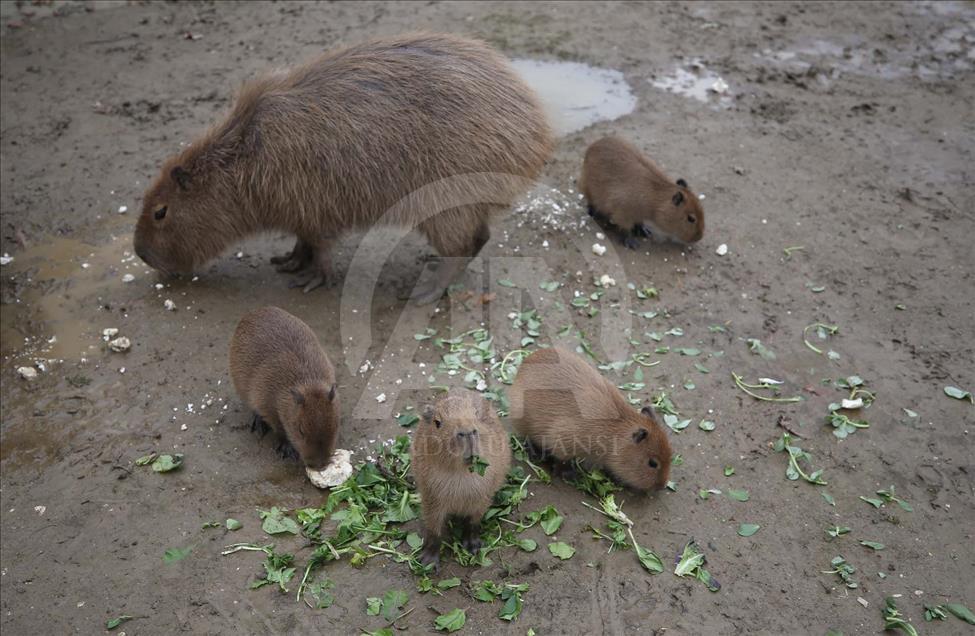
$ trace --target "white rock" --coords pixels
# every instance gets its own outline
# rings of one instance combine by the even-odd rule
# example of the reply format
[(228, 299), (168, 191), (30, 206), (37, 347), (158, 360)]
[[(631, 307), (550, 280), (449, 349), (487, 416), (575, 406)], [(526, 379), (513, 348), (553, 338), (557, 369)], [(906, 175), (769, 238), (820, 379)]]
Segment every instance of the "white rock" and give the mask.
[(365, 373), (369, 371), (372, 367), (372, 363), (368, 360), (367, 360), (359, 367), (358, 372), (360, 375)]
[(848, 399), (843, 399), (840, 406), (844, 409), (857, 409), (863, 407), (863, 402), (862, 398), (857, 398), (852, 400)]
[(235, 258), (241, 259), (243, 256), (244, 255), (242, 251), (238, 251), (235, 256), (237, 257)]
[(123, 205), (118, 208), (118, 212), (119, 214), (123, 214), (127, 212), (128, 209), (127, 206)]
[(604, 255), (608, 248), (598, 243), (592, 244), (592, 252), (597, 255), (600, 256)]
[(728, 248), (727, 244), (721, 243), (716, 250), (716, 254), (720, 256), (725, 256), (728, 252)]
[(381, 393), (375, 398), (378, 403), (384, 403), (386, 400), (386, 395), (385, 393)]
[(548, 248), (549, 246), (549, 242), (546, 240), (544, 240), (542, 244), (543, 249), (544, 248)]
[(37, 377), (37, 370), (32, 367), (27, 367), (26, 366), (17, 368), (17, 372), (23, 379), (31, 380)]
[(106, 342), (114, 337), (119, 333), (119, 329), (115, 328), (105, 328), (102, 332), (103, 338)]
[(126, 337), (123, 336), (112, 340), (108, 343), (109, 348), (113, 351), (118, 352), (124, 352), (130, 349), (131, 345), (130, 340)]
[(34, 511), (38, 513), (39, 515), (43, 515), (46, 511), (46, 506), (42, 505), (39, 505), (34, 507)]
[(596, 234), (596, 238), (599, 240), (605, 240), (605, 234), (604, 234), (601, 232), (597, 232)]
[(599, 282), (600, 286), (605, 287), (616, 286), (616, 280), (611, 277), (607, 274), (605, 274), (600, 277)]
[(12, 262), (13, 262), (14, 258), (7, 253), (4, 253), (0, 258), (0, 265), (6, 265)]
[(160, 290), (164, 288), (164, 285), (161, 283), (157, 283), (153, 286), (156, 290)]
[(134, 281), (135, 279), (134, 275), (128, 273), (123, 275), (122, 280), (124, 283), (128, 283)]
[(344, 449), (336, 449), (328, 466), (323, 471), (314, 471), (306, 467), (306, 474), (313, 485), (323, 489), (334, 487), (343, 484), (352, 474), (353, 470), (350, 460), (352, 452)]
[(170, 299), (166, 299), (164, 302), (164, 306), (166, 310), (171, 311), (175, 311), (176, 309), (176, 304)]
[(866, 608), (869, 604), (867, 600), (861, 597), (857, 597), (857, 602), (861, 604), (862, 606)]
[(729, 86), (726, 81), (722, 77), (718, 77), (712, 84), (709, 89), (713, 92), (717, 94), (723, 94), (728, 92)]

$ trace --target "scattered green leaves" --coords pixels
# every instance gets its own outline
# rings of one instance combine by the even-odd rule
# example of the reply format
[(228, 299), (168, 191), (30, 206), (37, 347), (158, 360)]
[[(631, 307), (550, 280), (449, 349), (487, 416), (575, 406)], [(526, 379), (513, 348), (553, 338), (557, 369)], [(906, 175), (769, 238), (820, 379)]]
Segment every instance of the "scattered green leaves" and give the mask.
[(136, 617), (127, 615), (123, 615), (106, 621), (106, 630), (113, 630), (125, 622), (131, 620)]
[(839, 331), (839, 327), (835, 325), (831, 325), (824, 323), (818, 322), (806, 326), (803, 330), (802, 334), (804, 344), (811, 350), (818, 354), (823, 354), (822, 350), (811, 343), (808, 339), (808, 333), (810, 329), (815, 329), (818, 338), (824, 341), (835, 334)]
[(169, 472), (177, 469), (182, 466), (184, 457), (183, 454), (176, 453), (174, 454), (164, 454), (157, 457), (153, 460), (151, 466), (153, 471), (161, 473)]
[(733, 499), (740, 502), (747, 502), (751, 496), (747, 490), (743, 490), (729, 489), (727, 492), (728, 496)]
[(751, 352), (758, 355), (767, 360), (773, 360), (777, 357), (771, 350), (764, 346), (760, 340), (754, 338), (750, 338), (746, 340)]
[(300, 531), (297, 523), (287, 515), (285, 511), (273, 506), (270, 511), (259, 510), (260, 517), (263, 521), (262, 528), (265, 533), (272, 535), (286, 532), (297, 535)]
[(898, 629), (911, 636), (918, 636), (918, 632), (902, 615), (897, 608), (893, 597), (885, 597), (885, 606), (881, 609), (884, 620), (884, 630)]
[(870, 548), (876, 551), (882, 550), (886, 547), (884, 544), (872, 541), (866, 540), (861, 540), (860, 543), (862, 545)]
[(449, 612), (438, 616), (434, 622), (436, 630), (451, 633), (460, 630), (466, 623), (466, 612), (462, 609), (454, 609)]
[(489, 465), (483, 458), (477, 455), (473, 455), (470, 463), (468, 467), (469, 472), (484, 476), (486, 469)]
[(228, 518), (225, 522), (226, 529), (230, 531), (234, 531), (238, 530), (242, 527), (242, 523), (237, 520), (232, 518)]
[(822, 572), (825, 574), (837, 574), (848, 588), (854, 589), (858, 588), (858, 583), (851, 577), (855, 573), (856, 569), (841, 556), (837, 556), (831, 560), (832, 570)]
[(706, 556), (700, 549), (694, 540), (690, 539), (684, 547), (682, 553), (678, 555), (674, 572), (676, 575), (681, 577), (689, 575), (703, 582), (711, 592), (716, 592), (720, 590), (720, 583), (703, 567), (706, 562)]
[(773, 445), (773, 449), (777, 452), (787, 451), (789, 456), (789, 462), (786, 469), (786, 476), (791, 482), (801, 478), (810, 483), (816, 485), (827, 485), (827, 482), (821, 478), (823, 470), (821, 469), (808, 473), (804, 471), (800, 463), (811, 463), (811, 455), (800, 447), (791, 443), (791, 435), (785, 432), (780, 439)]
[(714, 421), (706, 420), (701, 420), (698, 425), (701, 430), (707, 432), (714, 431), (716, 426)]
[(970, 391), (966, 391), (954, 386), (944, 386), (944, 393), (950, 397), (960, 400), (967, 400), (975, 404), (975, 399)]
[(185, 548), (171, 548), (166, 550), (163, 557), (163, 563), (168, 565), (174, 563), (183, 559), (190, 554), (194, 547), (193, 545)]
[(760, 525), (754, 524), (740, 523), (737, 533), (740, 536), (745, 537), (749, 537), (753, 535), (760, 529)]
[(562, 560), (570, 559), (576, 552), (574, 548), (565, 542), (558, 541), (549, 544), (548, 549), (552, 555)]
[(330, 607), (334, 604), (335, 599), (330, 590), (334, 588), (334, 582), (327, 578), (320, 581), (315, 582), (307, 586), (306, 591), (315, 601), (314, 605), (305, 601), (308, 605), (316, 609), (326, 609)]
[(831, 526), (833, 527), (827, 528), (826, 532), (830, 537), (837, 538), (842, 535), (850, 532), (852, 530), (848, 527), (842, 526)]

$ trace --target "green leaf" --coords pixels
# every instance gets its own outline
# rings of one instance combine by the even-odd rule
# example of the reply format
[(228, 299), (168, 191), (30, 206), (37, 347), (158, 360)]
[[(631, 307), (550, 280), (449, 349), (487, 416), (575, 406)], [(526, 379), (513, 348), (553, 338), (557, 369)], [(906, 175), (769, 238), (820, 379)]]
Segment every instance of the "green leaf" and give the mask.
[(166, 550), (163, 557), (164, 564), (171, 564), (181, 560), (187, 556), (193, 550), (193, 546), (183, 548), (171, 548)]
[(711, 592), (717, 592), (721, 587), (717, 580), (713, 578), (707, 570), (703, 567), (706, 562), (706, 557), (692, 538), (687, 543), (678, 559), (674, 572), (678, 576), (691, 576), (705, 583)]
[(499, 285), (505, 287), (512, 288), (516, 287), (516, 285), (513, 281), (506, 279), (500, 279), (497, 281)]
[(885, 630), (899, 629), (910, 636), (919, 636), (913, 625), (906, 621), (897, 609), (895, 601), (893, 597), (886, 597), (885, 601), (885, 605), (882, 609), (882, 615), (885, 621), (884, 626)]
[(501, 592), (501, 589), (492, 581), (489, 580), (485, 581), (480, 581), (471, 586), (471, 592), (473, 597), (478, 601), (491, 603)]
[(537, 548), (537, 543), (535, 540), (526, 538), (527, 539), (519, 539), (515, 542), (517, 546), (524, 551), (529, 552), (534, 552)]
[(706, 374), (710, 373), (709, 368), (708, 370), (705, 366), (698, 362), (695, 362), (694, 367), (700, 372), (704, 374)]
[(299, 527), (295, 521), (285, 514), (285, 512), (276, 507), (272, 507), (270, 511), (259, 510), (260, 516), (263, 520), (262, 528), (265, 533), (272, 535), (286, 532), (297, 535), (299, 532)]
[(566, 543), (561, 541), (548, 544), (548, 548), (552, 555), (562, 560), (566, 560), (572, 557), (576, 553), (575, 549)]
[(827, 529), (826, 531), (829, 536), (836, 538), (851, 531), (850, 527), (840, 526), (834, 526)]
[(323, 580), (312, 584), (307, 587), (307, 591), (315, 600), (315, 607), (318, 609), (326, 609), (334, 605), (335, 597), (328, 591), (334, 588), (334, 582), (327, 578)]
[(962, 604), (948, 603), (943, 606), (956, 617), (971, 625), (975, 625), (975, 614), (966, 606)]
[(382, 602), (382, 614), (383, 618), (390, 622), (397, 618), (401, 609), (407, 602), (409, 598), (405, 591), (397, 589), (393, 589), (386, 592), (383, 597)]
[(113, 630), (123, 623), (134, 618), (135, 617), (127, 615), (124, 615), (111, 619), (106, 622), (106, 630)]
[(457, 577), (453, 577), (453, 578), (441, 580), (441, 581), (437, 583), (437, 589), (443, 590), (450, 589), (461, 585), (461, 580)]
[(652, 551), (637, 545), (634, 540), (633, 545), (641, 565), (648, 571), (653, 574), (661, 573), (664, 569), (661, 559)]
[(918, 413), (910, 409), (905, 408), (901, 408), (909, 418), (916, 418), (918, 417)]
[(709, 432), (715, 430), (715, 426), (716, 426), (714, 422), (709, 420), (701, 420), (699, 424), (699, 428), (704, 431)]
[(366, 614), (370, 616), (378, 616), (382, 607), (382, 599), (375, 597), (366, 597)]
[(732, 476), (735, 472), (735, 470), (733, 466), (729, 465), (724, 468), (724, 476), (728, 477)]
[(363, 631), (361, 636), (394, 636), (393, 628), (389, 627), (385, 627), (371, 632)]
[(409, 546), (414, 550), (415, 550), (422, 546), (423, 541), (421, 537), (415, 532), (410, 532), (406, 537), (406, 541)]
[(753, 535), (760, 529), (760, 525), (754, 524), (741, 523), (739, 527), (737, 532), (739, 536), (745, 537), (749, 537)]
[(167, 454), (161, 455), (152, 462), (152, 469), (156, 472), (165, 473), (177, 469), (183, 464), (183, 454), (176, 453), (171, 455)]
[(395, 418), (400, 426), (406, 428), (414, 426), (419, 420), (419, 415), (411, 411), (407, 411), (402, 413)]
[(755, 338), (751, 338), (746, 340), (750, 350), (755, 354), (759, 355), (766, 360), (774, 360), (776, 357), (774, 353), (763, 345), (761, 341)]
[(548, 282), (544, 282), (540, 283), (539, 287), (543, 290), (547, 292), (552, 292), (558, 289), (559, 285), (558, 281), (552, 281)]
[(435, 619), (435, 628), (439, 631), (445, 631), (449, 633), (460, 630), (466, 623), (466, 614), (464, 610), (460, 609), (454, 609), (447, 613), (439, 616)]
[(828, 493), (824, 491), (820, 493), (823, 499), (830, 505), (835, 507), (835, 501), (833, 497)]
[(544, 532), (548, 536), (550, 536), (556, 532), (561, 526), (564, 520), (564, 519), (558, 512), (554, 506), (549, 506), (541, 512), (540, 519), (540, 524)]
[(157, 452), (153, 452), (136, 459), (134, 463), (137, 466), (143, 466), (148, 465), (154, 461), (158, 456)]
[(870, 498), (862, 496), (858, 497), (864, 501), (876, 508), (880, 508), (883, 504), (883, 500), (874, 498)]
[(860, 544), (871, 548), (877, 551), (885, 549), (885, 545), (877, 542), (870, 541), (864, 540), (860, 540)]
[(834, 629), (830, 629), (826, 632), (825, 636), (844, 636), (842, 631)]
[(483, 458), (477, 455), (474, 455), (468, 467), (469, 472), (484, 476), (486, 468), (490, 465)]
[(959, 400), (963, 400), (968, 399), (969, 401), (973, 401), (973, 396), (969, 391), (965, 391), (957, 387), (953, 386), (945, 386), (944, 389), (945, 394), (951, 397)]
[(747, 502), (750, 497), (748, 490), (741, 490), (729, 489), (727, 492), (728, 496), (731, 498), (741, 502)]
[(242, 527), (242, 523), (237, 520), (232, 518), (228, 518), (225, 522), (225, 527), (226, 525), (227, 530), (234, 531), (239, 529)]
[(693, 357), (697, 356), (702, 352), (696, 348), (681, 348), (676, 350), (683, 356)]

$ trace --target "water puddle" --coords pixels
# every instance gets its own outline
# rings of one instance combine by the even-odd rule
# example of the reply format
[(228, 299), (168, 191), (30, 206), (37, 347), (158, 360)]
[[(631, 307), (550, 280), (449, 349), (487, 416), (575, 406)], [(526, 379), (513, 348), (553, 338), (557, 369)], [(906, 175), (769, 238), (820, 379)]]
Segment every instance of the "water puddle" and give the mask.
[(126, 235), (112, 237), (106, 245), (94, 246), (75, 239), (61, 237), (15, 252), (13, 261), (3, 266), (2, 273), (4, 279), (3, 310), (0, 314), (0, 350), (4, 358), (30, 359), (36, 364), (80, 358), (101, 347), (100, 330), (97, 320), (104, 292), (110, 288), (147, 280), (149, 273), (144, 265), (131, 251), (130, 238)]
[(615, 70), (592, 67), (585, 64), (573, 62), (554, 62), (523, 59), (513, 61), (514, 67), (538, 94), (549, 116), (557, 135), (562, 136), (575, 132), (602, 121), (611, 121), (630, 113), (634, 110), (637, 100), (621, 72)]
[(692, 62), (688, 68), (677, 67), (668, 75), (653, 78), (648, 81), (656, 88), (699, 101), (716, 107), (727, 108), (732, 105), (733, 99), (726, 81), (719, 75), (707, 69), (699, 62)]

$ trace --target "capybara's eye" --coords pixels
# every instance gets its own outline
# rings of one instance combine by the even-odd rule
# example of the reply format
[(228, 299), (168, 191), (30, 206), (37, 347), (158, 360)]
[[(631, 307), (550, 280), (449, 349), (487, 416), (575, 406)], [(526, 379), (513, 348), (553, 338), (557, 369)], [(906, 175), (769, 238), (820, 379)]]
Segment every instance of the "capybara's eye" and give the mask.
[(436, 419), (435, 418), (434, 423), (437, 428), (440, 428), (442, 425), (442, 421), (438, 419)]
[(654, 468), (654, 469), (658, 468), (658, 463), (655, 459), (651, 458), (648, 462), (649, 467)]
[(692, 224), (696, 223), (696, 217), (693, 215), (688, 215), (687, 217), (687, 221)]
[(157, 220), (162, 220), (166, 215), (168, 207), (164, 206), (154, 212), (154, 218)]

